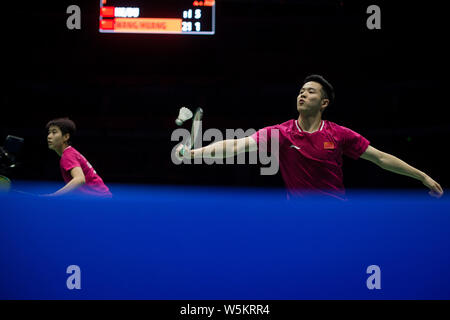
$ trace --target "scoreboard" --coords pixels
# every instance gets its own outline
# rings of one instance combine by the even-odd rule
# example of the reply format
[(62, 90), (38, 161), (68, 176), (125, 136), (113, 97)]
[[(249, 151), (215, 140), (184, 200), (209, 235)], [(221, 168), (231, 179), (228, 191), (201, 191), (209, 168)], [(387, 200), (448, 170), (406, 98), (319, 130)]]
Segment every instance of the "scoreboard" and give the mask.
[(100, 4), (99, 31), (103, 33), (113, 33), (182, 34), (211, 35), (215, 33), (215, 0), (137, 0), (133, 1), (121, 0), (100, 0)]

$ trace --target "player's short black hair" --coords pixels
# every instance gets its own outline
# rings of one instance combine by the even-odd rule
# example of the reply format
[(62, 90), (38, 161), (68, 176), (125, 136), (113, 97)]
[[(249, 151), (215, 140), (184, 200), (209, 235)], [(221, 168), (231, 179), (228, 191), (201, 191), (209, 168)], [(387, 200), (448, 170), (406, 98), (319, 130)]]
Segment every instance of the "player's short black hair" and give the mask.
[(70, 137), (69, 136), (68, 144), (71, 144), (73, 135), (75, 134), (76, 130), (76, 126), (74, 122), (68, 118), (67, 117), (65, 118), (59, 118), (51, 120), (47, 123), (46, 127), (47, 131), (51, 126), (55, 126), (59, 128), (61, 131), (63, 136), (64, 135), (68, 133), (69, 133)]
[(329, 99), (330, 103), (328, 104), (330, 104), (334, 101), (335, 97), (334, 89), (330, 82), (326, 80), (323, 76), (315, 74), (313, 74), (308, 76), (304, 79), (303, 85), (304, 84), (311, 81), (313, 81), (319, 83), (322, 85), (324, 96), (325, 98)]

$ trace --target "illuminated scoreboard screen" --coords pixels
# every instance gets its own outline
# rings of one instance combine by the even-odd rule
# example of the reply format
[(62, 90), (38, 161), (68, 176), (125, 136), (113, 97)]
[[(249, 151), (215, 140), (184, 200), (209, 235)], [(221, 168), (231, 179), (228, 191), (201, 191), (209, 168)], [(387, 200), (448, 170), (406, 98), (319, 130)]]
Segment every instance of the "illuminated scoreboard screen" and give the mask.
[(122, 0), (100, 0), (100, 22), (99, 31), (105, 33), (144, 33), (151, 34), (155, 33), (162, 34), (208, 34), (210, 35), (215, 33), (215, 0), (209, 0), (143, 0), (130, 1)]

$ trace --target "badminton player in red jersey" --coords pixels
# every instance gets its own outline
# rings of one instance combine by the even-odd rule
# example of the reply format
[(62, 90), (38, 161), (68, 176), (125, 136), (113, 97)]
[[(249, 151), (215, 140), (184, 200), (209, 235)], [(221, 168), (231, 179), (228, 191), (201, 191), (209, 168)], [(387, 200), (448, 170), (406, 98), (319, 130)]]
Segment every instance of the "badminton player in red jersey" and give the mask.
[[(331, 84), (320, 75), (309, 75), (305, 80), (297, 98), (298, 119), (292, 119), (280, 124), (263, 128), (251, 136), (246, 138), (225, 140), (184, 153), (184, 157), (198, 158), (204, 154), (214, 154), (214, 157), (225, 157), (227, 148), (233, 149), (234, 155), (244, 152), (255, 151), (262, 148), (270, 150), (271, 136), (275, 129), (278, 133), (279, 150), (278, 159), (281, 173), (287, 189), (289, 197), (301, 197), (310, 193), (325, 195), (345, 199), (342, 167), (344, 155), (354, 159), (362, 158), (371, 161), (384, 169), (420, 180), (430, 190), (429, 194), (438, 197), (442, 196), (443, 191), (440, 185), (426, 174), (408, 164), (394, 156), (374, 148), (366, 138), (347, 128), (326, 120), (322, 120), (322, 113), (334, 99), (334, 90)], [(179, 152), (179, 158), (183, 157)]]
[(112, 195), (109, 189), (104, 183), (102, 179), (96, 172), (92, 166), (83, 155), (78, 152), (75, 148), (71, 146), (71, 139), (76, 129), (74, 122), (68, 118), (52, 119), (46, 126), (48, 133), (47, 140), (49, 149), (53, 150), (61, 157), (60, 162), (60, 167), (63, 178), (66, 184), (65, 186), (49, 196), (56, 196), (71, 193), (105, 197), (111, 197)]

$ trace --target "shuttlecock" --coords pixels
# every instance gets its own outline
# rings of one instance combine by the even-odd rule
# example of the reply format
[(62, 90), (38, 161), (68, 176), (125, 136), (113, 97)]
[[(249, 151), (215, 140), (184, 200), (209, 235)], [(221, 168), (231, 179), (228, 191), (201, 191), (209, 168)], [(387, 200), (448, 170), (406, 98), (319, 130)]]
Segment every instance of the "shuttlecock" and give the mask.
[(191, 110), (185, 107), (181, 107), (183, 108), (180, 108), (179, 114), (175, 122), (179, 126), (181, 126), (185, 121), (190, 119), (191, 117), (192, 119), (193, 114)]

